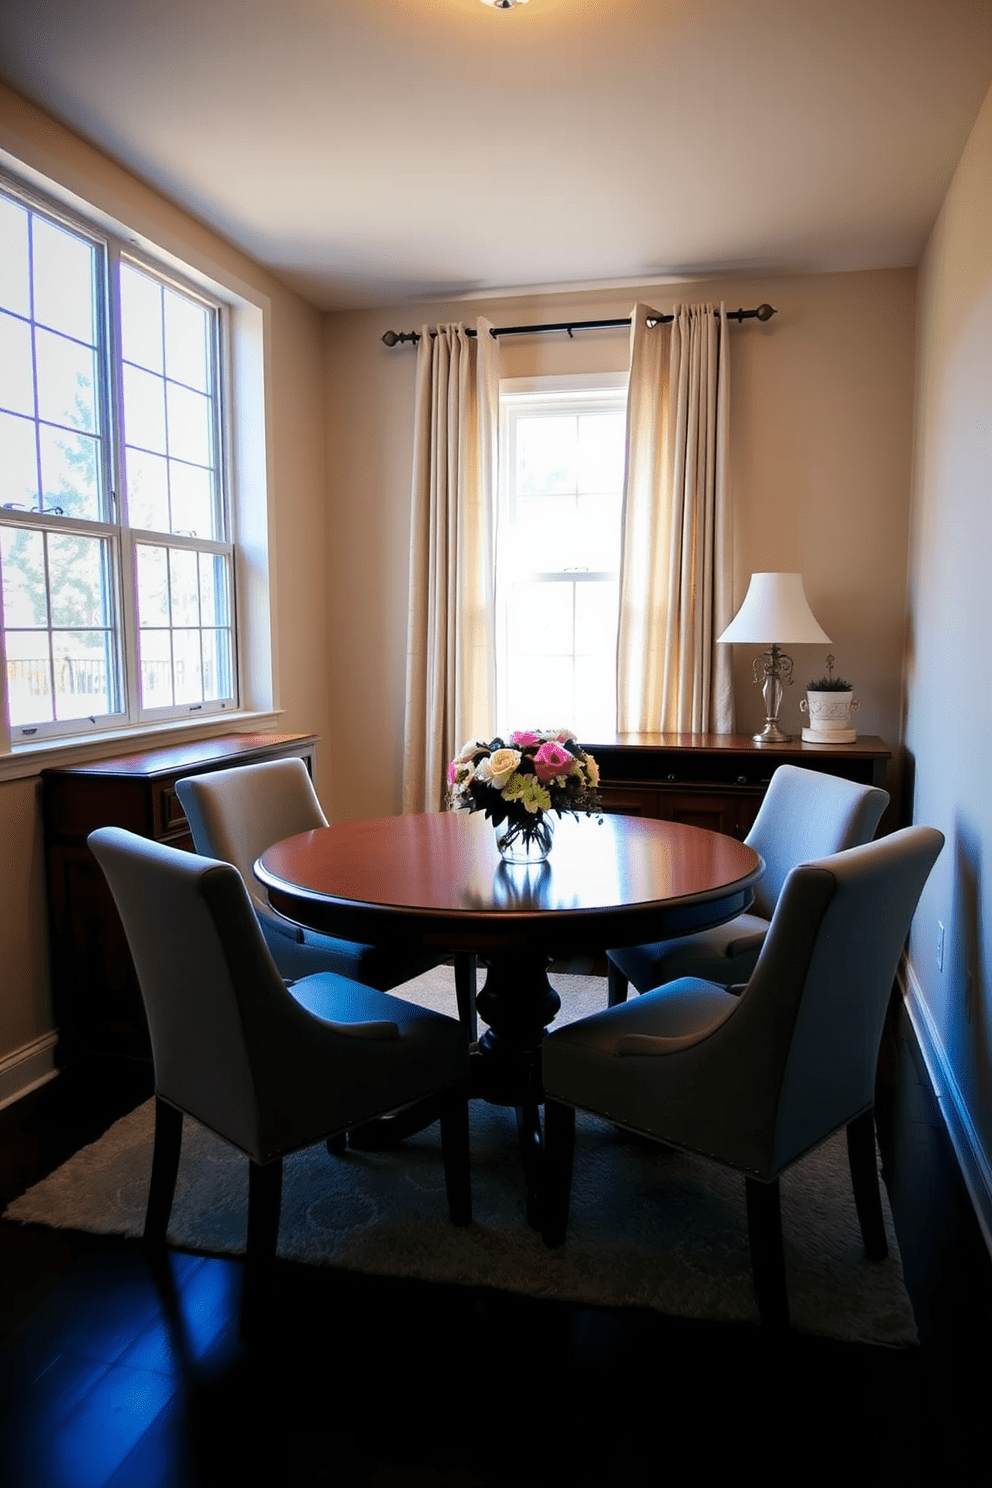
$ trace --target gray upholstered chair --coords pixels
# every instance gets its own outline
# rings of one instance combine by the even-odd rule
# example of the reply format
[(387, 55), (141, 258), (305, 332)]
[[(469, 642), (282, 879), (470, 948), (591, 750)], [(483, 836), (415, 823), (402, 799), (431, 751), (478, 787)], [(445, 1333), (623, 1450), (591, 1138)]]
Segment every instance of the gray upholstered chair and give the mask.
[(788, 1316), (779, 1204), (779, 1175), (839, 1128), (846, 1127), (854, 1194), (867, 1255), (881, 1259), (886, 1249), (875, 1156), (873, 1105), (878, 1051), (897, 964), (920, 893), (945, 839), (934, 828), (909, 827), (879, 840), (795, 868), (786, 879), (753, 975), (740, 997), (702, 978), (683, 978), (551, 1033), (543, 1044), (547, 1185), (544, 1234), (549, 1245), (565, 1239), (574, 1135), (574, 1107), (594, 1112), (634, 1132), (711, 1158), (745, 1174), (754, 1288), (763, 1322), (787, 1326)]
[(725, 985), (746, 983), (753, 970), (787, 873), (798, 864), (871, 841), (890, 796), (885, 790), (784, 763), (776, 767), (752, 827), (745, 840), (763, 858), (766, 870), (756, 885), (752, 910), (723, 925), (667, 941), (611, 950), (608, 954), (608, 1002), (611, 1007), (625, 1001), (629, 983), (641, 992), (682, 976), (696, 976)]
[[(267, 944), (283, 977), (289, 980), (321, 971), (332, 971), (386, 992), (440, 963), (444, 955), (394, 943), (377, 946), (345, 941), (307, 929), (274, 911), (253, 874), (253, 865), (263, 851), (278, 841), (328, 824), (303, 761), (297, 757), (216, 771), (178, 780), (175, 786), (198, 853), (233, 864), (243, 877)], [(468, 954), (455, 957), (456, 992), (459, 1014), (471, 1040), (476, 1036), (475, 985), (475, 959)]]
[(277, 1248), (283, 1157), (424, 1097), (437, 1098), (449, 1209), (454, 1224), (468, 1223), (471, 1217), (467, 1098), (468, 1050), (461, 1025), (455, 1020), (326, 971), (302, 978), (287, 988), (266, 947), (241, 876), (233, 866), (156, 843), (109, 826), (87, 837), (114, 897), (134, 961), (150, 1030), (155, 1080), (155, 1143), (144, 1235), (151, 1246), (164, 1243), (179, 1164), (184, 1112), (240, 1149), (249, 1158), (248, 1257), (255, 1277)]

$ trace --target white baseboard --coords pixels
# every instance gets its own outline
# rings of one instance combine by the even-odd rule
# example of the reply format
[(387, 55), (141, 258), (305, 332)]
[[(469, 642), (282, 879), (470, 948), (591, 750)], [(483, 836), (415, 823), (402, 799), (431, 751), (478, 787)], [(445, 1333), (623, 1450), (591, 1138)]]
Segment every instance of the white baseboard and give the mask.
[(42, 1036), (28, 1044), (0, 1058), (0, 1110), (53, 1078), (58, 1072), (54, 1064), (53, 1052), (57, 1041), (57, 1034), (53, 1032)]
[(992, 1254), (992, 1165), (984, 1150), (940, 1036), (911, 965), (904, 958), (900, 970), (905, 1006), (912, 1025), (967, 1189), (988, 1249)]

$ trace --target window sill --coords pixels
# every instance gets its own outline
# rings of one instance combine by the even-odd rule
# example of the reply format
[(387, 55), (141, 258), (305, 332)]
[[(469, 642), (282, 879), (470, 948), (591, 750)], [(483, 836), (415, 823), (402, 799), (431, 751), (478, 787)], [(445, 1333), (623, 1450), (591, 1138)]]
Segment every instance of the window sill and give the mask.
[(215, 714), (194, 723), (185, 720), (110, 731), (84, 739), (48, 740), (36, 743), (18, 745), (11, 753), (0, 756), (0, 781), (32, 777), (48, 766), (69, 766), (118, 756), (135, 750), (254, 730), (265, 731), (265, 727), (278, 721), (280, 710)]

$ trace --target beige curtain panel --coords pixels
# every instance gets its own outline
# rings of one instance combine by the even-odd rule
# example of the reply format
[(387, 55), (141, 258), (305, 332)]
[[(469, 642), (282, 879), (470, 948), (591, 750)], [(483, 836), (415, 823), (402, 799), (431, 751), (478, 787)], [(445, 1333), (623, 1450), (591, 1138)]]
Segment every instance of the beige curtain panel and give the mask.
[(714, 643), (732, 617), (732, 553), (727, 481), (729, 406), (729, 342), (724, 305), (675, 306), (671, 323), (648, 326), (660, 313), (640, 303), (632, 311), (631, 360), (627, 415), (627, 464), (622, 535), (617, 670), (618, 732), (733, 732), (734, 723), (729, 650)]
[(499, 383), (498, 346), (489, 321), (479, 318), (474, 339), (460, 323), (422, 329), (418, 346), (411, 526), (403, 802), (403, 812), (438, 811), (445, 807), (447, 763), (469, 737), (490, 738), (495, 728), (495, 639), (494, 630), (496, 467)]

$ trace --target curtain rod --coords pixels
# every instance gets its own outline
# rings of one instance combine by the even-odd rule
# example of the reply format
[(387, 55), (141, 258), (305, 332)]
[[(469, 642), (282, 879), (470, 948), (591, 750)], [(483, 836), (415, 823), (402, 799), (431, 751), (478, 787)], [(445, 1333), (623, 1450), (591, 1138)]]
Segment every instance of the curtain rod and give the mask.
[[(630, 327), (631, 319), (623, 318), (500, 327), (493, 327), (490, 333), (493, 337), (521, 334), (533, 334), (566, 331), (570, 338), (574, 331), (602, 328)], [(776, 312), (775, 308), (765, 303), (753, 309), (741, 309), (726, 312), (727, 319), (741, 323), (746, 319), (769, 320)], [(399, 333), (389, 330), (380, 338), (384, 344), (391, 347), (401, 343), (417, 343), (421, 338), (418, 331)], [(674, 313), (647, 320), (649, 326), (674, 321)], [(475, 328), (468, 328), (467, 335), (477, 336)]]

